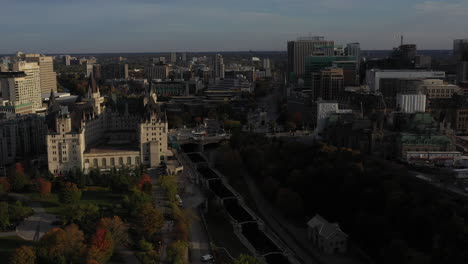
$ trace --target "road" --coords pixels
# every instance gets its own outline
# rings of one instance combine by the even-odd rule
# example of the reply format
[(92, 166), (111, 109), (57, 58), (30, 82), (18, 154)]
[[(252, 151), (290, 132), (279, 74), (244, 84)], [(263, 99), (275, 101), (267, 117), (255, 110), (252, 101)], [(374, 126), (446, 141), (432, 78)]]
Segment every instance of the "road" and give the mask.
[(468, 193), (466, 192), (462, 189), (454, 185), (448, 184), (444, 184), (438, 181), (436, 175), (428, 173), (424, 173), (416, 171), (409, 170), (409, 173), (414, 176), (422, 180), (424, 180), (428, 182), (434, 186), (451, 192), (462, 196), (468, 197)]
[(180, 194), (183, 201), (183, 207), (196, 217), (191, 224), (189, 240), (190, 248), (190, 263), (201, 264), (206, 263), (201, 261), (201, 256), (207, 254), (211, 254), (210, 243), (206, 230), (201, 219), (199, 207), (205, 200), (205, 198), (202, 192), (197, 185), (194, 184), (191, 179), (195, 178), (195, 173), (192, 169), (187, 160), (179, 156), (179, 162), (183, 165), (184, 169), (183, 172), (178, 174), (178, 181), (184, 183), (185, 188), (185, 192)]

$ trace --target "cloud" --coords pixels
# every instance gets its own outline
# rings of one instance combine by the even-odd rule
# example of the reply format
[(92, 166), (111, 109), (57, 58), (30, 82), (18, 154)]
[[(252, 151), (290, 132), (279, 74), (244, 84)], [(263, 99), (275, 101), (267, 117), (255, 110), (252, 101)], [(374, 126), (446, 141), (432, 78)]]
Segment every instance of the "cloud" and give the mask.
[(415, 5), (415, 9), (419, 12), (425, 14), (429, 14), (447, 17), (454, 16), (466, 16), (468, 13), (468, 1), (456, 2), (446, 2), (430, 1), (426, 1)]

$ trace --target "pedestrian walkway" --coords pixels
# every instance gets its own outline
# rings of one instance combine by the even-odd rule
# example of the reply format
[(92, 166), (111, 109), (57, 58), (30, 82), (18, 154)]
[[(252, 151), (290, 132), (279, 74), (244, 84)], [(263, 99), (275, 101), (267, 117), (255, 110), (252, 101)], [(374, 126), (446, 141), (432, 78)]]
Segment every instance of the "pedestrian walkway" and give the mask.
[(53, 228), (52, 222), (57, 221), (57, 216), (47, 213), (40, 203), (36, 202), (31, 202), (29, 198), (22, 194), (14, 193), (10, 193), (9, 196), (26, 203), (33, 209), (34, 213), (32, 216), (28, 217), (21, 222), (16, 228), (16, 235), (25, 240), (32, 241), (37, 241), (46, 233)]

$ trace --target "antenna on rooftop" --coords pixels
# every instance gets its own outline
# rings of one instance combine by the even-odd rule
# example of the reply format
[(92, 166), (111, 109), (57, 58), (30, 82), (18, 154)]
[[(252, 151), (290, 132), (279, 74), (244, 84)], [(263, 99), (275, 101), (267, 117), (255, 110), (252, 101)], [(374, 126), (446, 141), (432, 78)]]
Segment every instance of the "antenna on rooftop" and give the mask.
[(402, 33), (401, 38), (401, 42), (400, 46), (402, 46), (404, 42), (404, 37)]

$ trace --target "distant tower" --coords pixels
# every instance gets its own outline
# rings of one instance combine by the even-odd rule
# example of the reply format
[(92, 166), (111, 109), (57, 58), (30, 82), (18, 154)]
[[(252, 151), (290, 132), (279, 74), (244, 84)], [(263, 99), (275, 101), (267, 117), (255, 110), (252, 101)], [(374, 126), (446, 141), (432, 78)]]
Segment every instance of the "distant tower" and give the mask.
[(97, 84), (93, 74), (91, 74), (88, 84), (88, 92), (85, 98), (83, 98), (83, 101), (91, 103), (94, 109), (94, 112), (99, 115), (103, 112), (102, 110), (104, 103), (104, 97), (101, 97), (98, 85)]
[(405, 36), (401, 35), (401, 41), (400, 45), (401, 47), (404, 43), (404, 37)]
[(214, 79), (221, 78), (219, 79), (224, 79), (225, 75), (225, 69), (223, 57), (219, 54), (218, 53), (215, 57), (213, 67)]

